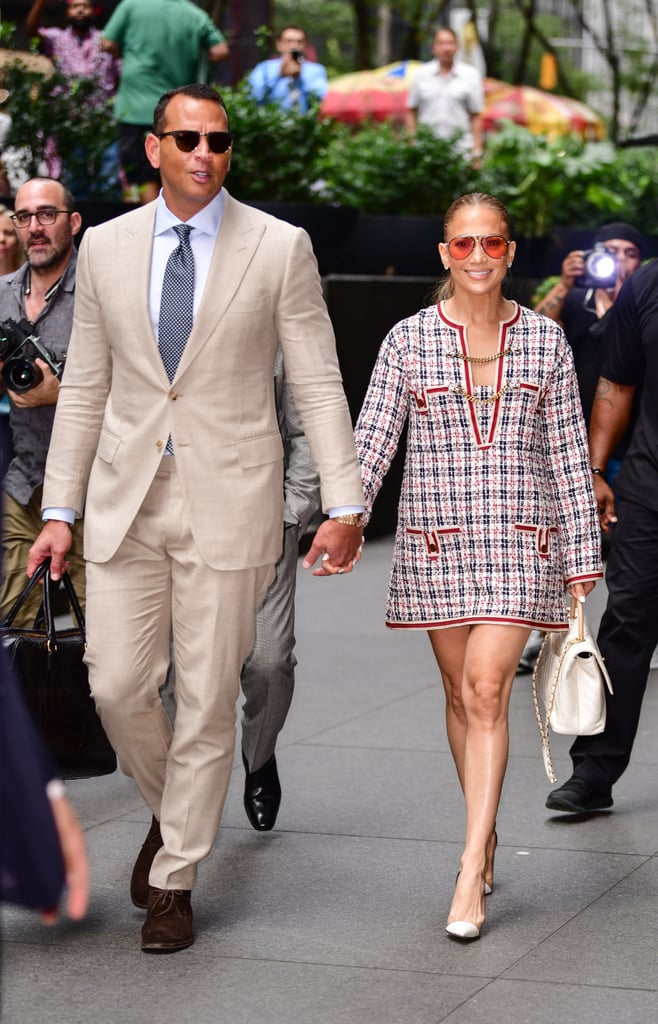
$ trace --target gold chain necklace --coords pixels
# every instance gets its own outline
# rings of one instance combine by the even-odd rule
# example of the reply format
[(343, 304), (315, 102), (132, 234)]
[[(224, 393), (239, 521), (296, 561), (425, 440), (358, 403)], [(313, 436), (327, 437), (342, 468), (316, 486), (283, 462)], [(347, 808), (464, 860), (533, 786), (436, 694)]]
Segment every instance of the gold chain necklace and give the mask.
[(497, 401), (510, 386), (510, 384), (504, 384), (496, 393), (490, 396), (485, 396), (481, 397), (470, 394), (463, 388), (458, 388), (457, 390), (468, 402), (473, 404), (486, 403), (491, 403)]
[(460, 352), (456, 352), (457, 357), (463, 361), (466, 362), (478, 364), (484, 364), (496, 361), (509, 353), (512, 349), (506, 348), (492, 355), (479, 357), (475, 356), (466, 355)]

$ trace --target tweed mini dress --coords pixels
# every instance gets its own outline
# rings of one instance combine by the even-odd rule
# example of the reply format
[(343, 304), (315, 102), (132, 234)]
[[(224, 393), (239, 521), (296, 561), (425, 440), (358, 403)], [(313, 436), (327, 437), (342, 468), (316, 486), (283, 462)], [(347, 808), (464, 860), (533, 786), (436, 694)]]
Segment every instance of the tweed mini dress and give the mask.
[(601, 578), (600, 537), (585, 430), (571, 351), (561, 328), (553, 321), (516, 304), (510, 319), (500, 322), (494, 385), (481, 388), (473, 384), (466, 327), (450, 321), (441, 305), (426, 308), (395, 325), (382, 343), (355, 431), (369, 514), (407, 423), (406, 454), (386, 612), (388, 627), (434, 629), (474, 623), (516, 624), (546, 630), (564, 630), (567, 623), (567, 584)]

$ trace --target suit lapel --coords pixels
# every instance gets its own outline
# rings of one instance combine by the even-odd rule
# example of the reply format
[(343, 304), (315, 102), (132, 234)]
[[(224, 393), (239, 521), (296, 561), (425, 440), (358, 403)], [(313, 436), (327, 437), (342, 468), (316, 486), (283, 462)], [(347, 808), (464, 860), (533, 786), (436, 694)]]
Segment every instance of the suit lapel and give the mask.
[(149, 288), (156, 206), (155, 202), (140, 208), (127, 216), (118, 226), (117, 246), (113, 257), (121, 273), (121, 299), (125, 309), (130, 311), (130, 324), (131, 344), (140, 345), (149, 363), (168, 385), (168, 380), (151, 323), (149, 304)]
[(215, 331), (232, 300), (260, 243), (264, 230), (263, 224), (252, 220), (248, 208), (239, 203), (227, 194), (225, 210), (215, 244), (204, 291), (193, 328), (182, 356), (175, 379), (181, 376)]

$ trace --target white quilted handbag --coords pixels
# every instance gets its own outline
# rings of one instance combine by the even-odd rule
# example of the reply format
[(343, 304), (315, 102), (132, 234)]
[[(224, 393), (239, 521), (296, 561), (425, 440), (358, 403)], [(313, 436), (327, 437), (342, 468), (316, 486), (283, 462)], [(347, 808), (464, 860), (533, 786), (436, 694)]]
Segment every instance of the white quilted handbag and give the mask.
[(546, 773), (552, 783), (557, 781), (551, 759), (548, 725), (557, 733), (572, 735), (594, 735), (604, 731), (606, 719), (605, 686), (612, 695), (613, 689), (602, 657), (584, 614), (583, 603), (572, 598), (567, 633), (547, 632), (535, 664), (532, 680), (533, 695)]

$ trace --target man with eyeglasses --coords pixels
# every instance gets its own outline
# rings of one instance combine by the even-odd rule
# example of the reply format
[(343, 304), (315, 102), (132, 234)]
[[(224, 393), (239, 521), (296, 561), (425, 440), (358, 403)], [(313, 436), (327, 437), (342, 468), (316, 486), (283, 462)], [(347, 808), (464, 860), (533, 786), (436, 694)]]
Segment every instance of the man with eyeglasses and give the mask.
[[(253, 643), (255, 613), (271, 583), (282, 548), (284, 507), (283, 448), (272, 379), (278, 347), (321, 481), (323, 507), (330, 517), (318, 529), (304, 564), (322, 576), (351, 572), (360, 556), (364, 501), (351, 421), (316, 263), (306, 232), (235, 201), (224, 189), (233, 144), (224, 101), (210, 86), (190, 85), (165, 94), (157, 105), (145, 152), (164, 182), (158, 201), (88, 231), (80, 248), (75, 325), (48, 460), (43, 501), (46, 524), (29, 554), (28, 574), (51, 555), (53, 577), (60, 576), (70, 541), (69, 522), (85, 508), (85, 554), (87, 561), (87, 661), (95, 703), (125, 773), (133, 776), (154, 817), (134, 867), (130, 890), (133, 903), (147, 910), (140, 943), (145, 952), (176, 952), (194, 942), (191, 897), (199, 863), (212, 850), (232, 769), (240, 671)], [(176, 719), (173, 731), (159, 695), (168, 667), (172, 634), (176, 677)]]
[(119, 146), (121, 163), (128, 186), (128, 199), (136, 199), (144, 205), (157, 197), (160, 183), (157, 171), (147, 159), (144, 150), (144, 140), (150, 129), (153, 110), (161, 95), (170, 90), (204, 78), (199, 73), (200, 59), (206, 56), (212, 64), (225, 60), (230, 51), (223, 35), (206, 12), (187, 0), (121, 0), (103, 29), (101, 44), (103, 50), (122, 60), (121, 78), (115, 104), (115, 114), (119, 127)]
[[(13, 222), (27, 260), (17, 271), (0, 278), (0, 335), (5, 336), (4, 326), (9, 319), (17, 323), (23, 320), (57, 362), (65, 361), (72, 327), (77, 256), (73, 241), (81, 227), (81, 216), (75, 210), (73, 197), (60, 182), (49, 178), (34, 178), (22, 185), (16, 195)], [(41, 496), (46, 459), (61, 382), (46, 361), (34, 355), (34, 362), (42, 374), (42, 380), (30, 389), (19, 393), (5, 386), (10, 402), (10, 424), (14, 454), (3, 482), (2, 573), (0, 588), (0, 614), (4, 618), (25, 585), (25, 568), (30, 547), (41, 525)], [(83, 601), (85, 578), (82, 550), (82, 521), (75, 525), (72, 547), (68, 557), (70, 573), (79, 596)], [(16, 626), (31, 626), (41, 601), (40, 589), (24, 604), (15, 621)]]

